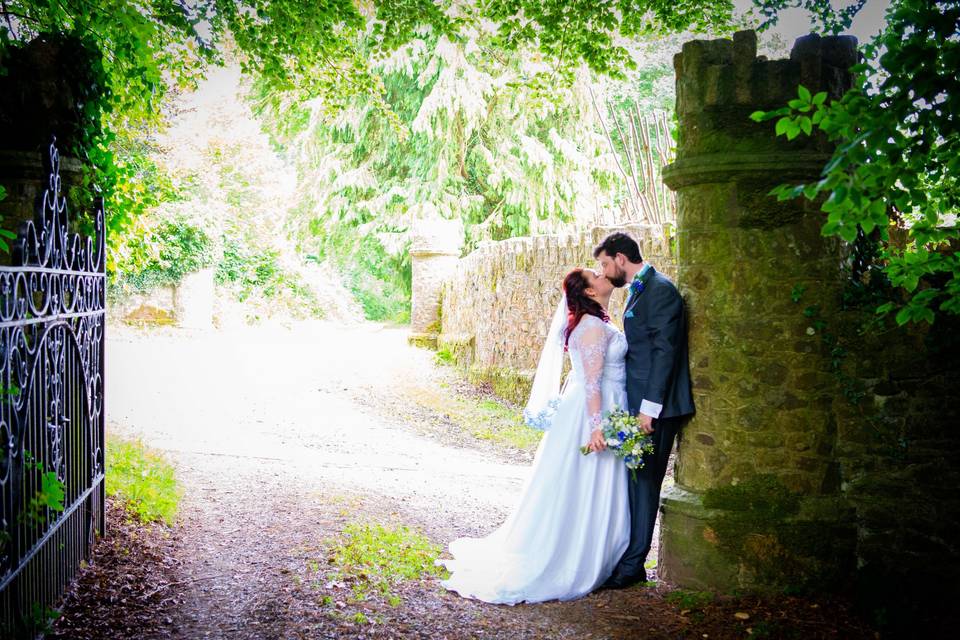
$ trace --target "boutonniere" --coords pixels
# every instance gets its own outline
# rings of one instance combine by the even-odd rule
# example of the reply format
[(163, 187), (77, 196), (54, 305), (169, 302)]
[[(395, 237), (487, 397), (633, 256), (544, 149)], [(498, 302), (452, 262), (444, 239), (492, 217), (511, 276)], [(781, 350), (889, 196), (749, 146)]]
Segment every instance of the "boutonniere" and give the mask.
[(642, 293), (645, 287), (645, 284), (638, 274), (630, 284), (631, 294), (634, 297)]

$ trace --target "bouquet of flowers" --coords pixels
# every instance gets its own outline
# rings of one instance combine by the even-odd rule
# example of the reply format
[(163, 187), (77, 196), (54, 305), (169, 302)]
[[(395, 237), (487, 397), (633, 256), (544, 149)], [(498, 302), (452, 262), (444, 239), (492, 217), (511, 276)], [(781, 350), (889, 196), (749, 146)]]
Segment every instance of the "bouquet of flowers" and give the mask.
[[(613, 411), (605, 413), (600, 425), (606, 445), (616, 456), (622, 458), (635, 478), (637, 469), (643, 468), (645, 464), (645, 456), (654, 452), (653, 438), (642, 431), (636, 417), (615, 406)], [(592, 453), (586, 444), (579, 449), (585, 455)]]

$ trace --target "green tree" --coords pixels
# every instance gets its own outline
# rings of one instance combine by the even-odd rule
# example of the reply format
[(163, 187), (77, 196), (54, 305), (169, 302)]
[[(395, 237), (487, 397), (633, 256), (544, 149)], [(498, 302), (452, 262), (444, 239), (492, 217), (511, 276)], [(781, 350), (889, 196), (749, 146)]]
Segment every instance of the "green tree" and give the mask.
[(622, 76), (624, 71), (635, 68), (636, 63), (625, 45), (618, 41), (618, 37), (629, 40), (641, 36), (674, 32), (718, 32), (729, 28), (733, 21), (733, 0), (619, 0), (611, 1), (581, 0), (489, 0), (483, 4), (483, 16), (498, 24), (497, 46), (512, 52), (535, 46), (553, 64), (554, 70), (570, 78), (573, 72), (582, 62), (598, 73)]
[[(468, 248), (485, 239), (499, 239), (551, 229), (551, 225), (613, 205), (612, 154), (598, 127), (587, 89), (588, 75), (562, 90), (528, 86), (522, 79), (543, 63), (536, 56), (491, 52), (489, 34), (474, 33), (460, 43), (444, 36), (414, 41), (376, 67), (384, 80), (389, 108), (396, 114), (401, 129), (393, 127), (382, 111), (359, 99), (334, 118), (326, 117), (322, 105), (271, 91), (263, 82), (256, 90), (256, 103), (277, 143), (298, 166), (301, 201), (292, 216), (302, 250), (351, 268), (351, 285), (371, 317), (397, 316), (396, 301), (409, 299), (410, 270), (404, 237), (412, 221), (423, 217), (462, 221)], [(362, 274), (373, 278), (364, 284)]]
[[(885, 29), (862, 49), (862, 63), (857, 65), (854, 87), (839, 100), (827, 102), (825, 93), (814, 95), (800, 86), (797, 98), (780, 110), (752, 115), (757, 120), (776, 120), (776, 133), (790, 138), (820, 132), (838, 145), (817, 183), (781, 186), (776, 192), (781, 199), (803, 196), (823, 201), (822, 210), (828, 215), (822, 233), (837, 236), (850, 243), (874, 242), (881, 275), (896, 288), (878, 310), (881, 314), (895, 311), (898, 324), (922, 321), (933, 323), (938, 314), (960, 314), (960, 257), (955, 253), (960, 234), (956, 216), (960, 213), (960, 87), (960, 0), (894, 0), (887, 11)], [(789, 5), (812, 9), (824, 31), (837, 31), (846, 26), (863, 1), (844, 11), (835, 12), (825, 0), (758, 0), (769, 16)]]
[(615, 35), (630, 36), (654, 30), (679, 31), (689, 28), (720, 27), (729, 22), (733, 0), (620, 0), (616, 2), (487, 0), (477, 3), (448, 0), (332, 1), (282, 0), (200, 0), (188, 3), (177, 0), (5, 0), (0, 8), (0, 47), (19, 47), (40, 34), (76, 35), (92, 54), (98, 89), (81, 107), (88, 127), (83, 149), (99, 172), (95, 179), (106, 192), (117, 225), (150, 203), (150, 195), (130, 188), (142, 175), (141, 157), (127, 149), (131, 135), (158, 126), (164, 96), (169, 89), (192, 87), (207, 64), (221, 61), (223, 49), (231, 39), (243, 57), (245, 70), (258, 74), (274, 90), (297, 91), (306, 96), (323, 96), (323, 103), (334, 110), (357, 96), (365, 96), (396, 124), (396, 116), (388, 106), (382, 77), (374, 70), (374, 63), (426, 32), (461, 39), (463, 30), (493, 19), (497, 25), (498, 45), (512, 51), (536, 47), (569, 79), (581, 60), (597, 71), (615, 74), (632, 65), (625, 48), (614, 41)]
[(114, 270), (116, 241), (130, 229), (132, 222), (150, 208), (174, 196), (168, 181), (150, 157), (152, 149), (147, 132), (160, 126), (163, 97), (169, 89), (177, 90), (192, 86), (207, 63), (215, 59), (216, 51), (198, 34), (199, 17), (172, 0), (156, 0), (142, 3), (125, 0), (5, 0), (0, 8), (0, 54), (22, 46), (41, 35), (76, 37), (86, 58), (89, 75), (82, 84), (86, 92), (76, 106), (81, 120), (81, 132), (75, 148), (61, 150), (86, 160), (84, 182), (79, 194), (72, 194), (74, 201), (89, 201), (95, 188), (101, 190), (105, 199), (111, 251), (108, 256), (108, 269)]

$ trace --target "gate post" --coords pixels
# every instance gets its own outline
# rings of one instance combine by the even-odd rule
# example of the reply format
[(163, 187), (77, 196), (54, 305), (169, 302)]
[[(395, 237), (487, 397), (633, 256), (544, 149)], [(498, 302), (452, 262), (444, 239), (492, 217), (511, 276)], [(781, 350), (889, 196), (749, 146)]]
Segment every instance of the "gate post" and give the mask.
[[(807, 36), (796, 41), (789, 60), (768, 60), (756, 57), (756, 33), (745, 30), (730, 40), (688, 41), (675, 59), (679, 137), (677, 160), (664, 171), (664, 182), (678, 193), (678, 281), (689, 306), (691, 366), (697, 413), (683, 431), (676, 467), (676, 484), (664, 497), (659, 569), (666, 580), (685, 587), (715, 589), (779, 589), (815, 582), (827, 589), (849, 578), (854, 559), (854, 524), (841, 496), (835, 451), (836, 425), (831, 410), (830, 355), (813, 336), (813, 321), (802, 313), (805, 305), (818, 301), (827, 316), (841, 286), (839, 243), (820, 235), (823, 218), (818, 204), (801, 199), (779, 202), (767, 193), (778, 184), (816, 180), (832, 151), (822, 135), (789, 141), (773, 135), (772, 123), (756, 123), (748, 118), (753, 111), (778, 109), (797, 96), (798, 84), (836, 100), (848, 89), (857, 54), (855, 38)], [(794, 300), (805, 289), (804, 303)]]
[[(3, 146), (0, 150), (0, 183), (6, 191), (6, 196), (0, 203), (0, 227), (16, 233), (21, 224), (32, 220), (38, 199), (48, 187), (49, 174), (43, 160), (52, 135), (56, 136), (58, 149), (70, 153), (81, 138), (81, 119), (79, 106), (87, 99), (85, 93), (93, 83), (90, 78), (89, 55), (77, 38), (44, 33), (22, 47), (11, 49), (5, 59), (0, 61), (6, 72), (0, 78), (0, 125), (4, 132)], [(78, 159), (60, 156), (60, 177), (64, 184), (62, 190), (65, 194), (69, 187), (80, 183), (82, 164)], [(0, 260), (4, 264), (11, 264), (9, 254)]]
[(412, 271), (411, 330), (409, 338), (411, 344), (435, 348), (440, 331), (441, 292), (443, 283), (454, 271), (460, 256), (463, 234), (461, 222), (436, 219), (425, 219), (417, 222), (412, 231), (412, 240), (410, 251)]

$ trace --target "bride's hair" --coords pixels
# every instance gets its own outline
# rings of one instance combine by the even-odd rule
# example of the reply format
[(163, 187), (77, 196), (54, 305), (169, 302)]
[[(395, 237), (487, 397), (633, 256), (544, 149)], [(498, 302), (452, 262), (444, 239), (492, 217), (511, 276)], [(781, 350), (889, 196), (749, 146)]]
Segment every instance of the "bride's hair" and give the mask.
[(609, 316), (598, 302), (588, 297), (585, 291), (589, 286), (583, 268), (575, 268), (564, 277), (563, 288), (566, 296), (568, 311), (568, 322), (564, 334), (565, 351), (568, 345), (570, 336), (581, 320), (584, 315), (593, 315), (605, 321), (609, 321)]

